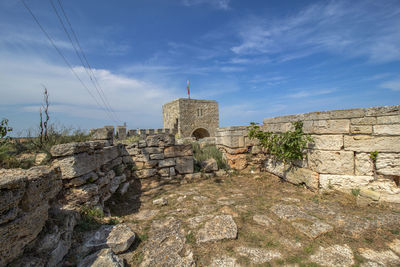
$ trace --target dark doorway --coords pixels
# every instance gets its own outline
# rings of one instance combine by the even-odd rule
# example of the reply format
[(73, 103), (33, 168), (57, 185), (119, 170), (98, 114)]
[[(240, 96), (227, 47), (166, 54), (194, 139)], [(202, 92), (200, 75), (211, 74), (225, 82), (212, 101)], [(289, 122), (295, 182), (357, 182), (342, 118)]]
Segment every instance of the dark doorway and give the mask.
[(192, 134), (192, 137), (195, 137), (197, 139), (206, 138), (204, 137), (209, 137), (210, 135), (208, 131), (206, 129), (202, 128), (200, 128), (196, 129)]

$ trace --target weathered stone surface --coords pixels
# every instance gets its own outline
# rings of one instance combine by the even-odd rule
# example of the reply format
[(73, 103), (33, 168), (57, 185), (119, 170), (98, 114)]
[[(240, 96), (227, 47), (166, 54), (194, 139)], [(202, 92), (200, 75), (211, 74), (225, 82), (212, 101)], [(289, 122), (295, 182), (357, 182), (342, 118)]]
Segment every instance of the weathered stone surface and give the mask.
[(355, 156), (355, 175), (362, 175), (360, 176), (366, 175), (370, 176), (373, 175), (373, 163), (371, 159), (370, 158), (370, 154), (368, 153), (356, 153)]
[(313, 221), (317, 218), (315, 217), (310, 215), (303, 211), (298, 207), (294, 205), (278, 204), (271, 207), (270, 210), (280, 218), (283, 219), (290, 221), (293, 221), (301, 219), (302, 220), (308, 220)]
[(221, 257), (219, 257), (212, 259), (210, 267), (212, 266), (215, 267), (240, 267), (242, 266), (238, 264), (236, 259), (231, 257), (223, 256)]
[(373, 107), (365, 109), (365, 115), (368, 116), (383, 116), (396, 115), (400, 114), (400, 105), (396, 105), (392, 106), (389, 106)]
[(158, 170), (159, 175), (163, 176), (161, 177), (166, 177), (170, 176), (170, 168), (168, 167), (164, 168), (162, 168)]
[(379, 135), (400, 135), (400, 124), (390, 124), (386, 125), (375, 125), (373, 126), (373, 130), (374, 134)]
[(122, 259), (121, 259), (116, 255), (113, 253), (111, 249), (103, 249), (101, 250), (96, 252), (88, 256), (78, 263), (77, 267), (85, 267), (89, 266), (94, 267), (124, 267), (125, 265)]
[(227, 174), (226, 170), (221, 169), (221, 170), (216, 171), (215, 173), (217, 177), (225, 176)]
[(290, 130), (293, 130), (293, 126), (291, 123), (287, 122), (288, 123), (277, 123), (265, 124), (261, 126), (262, 131), (267, 132), (272, 132), (277, 133), (282, 132), (286, 132)]
[(118, 191), (120, 195), (123, 195), (128, 191), (130, 184), (129, 182), (125, 182), (119, 186)]
[(123, 175), (117, 176), (116, 176), (111, 180), (110, 187), (109, 189), (111, 193), (113, 193), (117, 190), (121, 183), (125, 182), (126, 181), (126, 177), (124, 173)]
[(330, 232), (334, 229), (332, 226), (321, 221), (317, 219), (314, 219), (312, 223), (308, 222), (309, 223), (303, 222), (293, 222), (292, 225), (295, 229), (301, 232), (307, 236), (312, 239), (314, 239), (318, 237), (323, 234)]
[(74, 178), (70, 180), (64, 180), (64, 181), (63, 185), (66, 187), (76, 187), (82, 185), (86, 183), (91, 183), (99, 179), (98, 175), (94, 172), (91, 172), (75, 178)]
[(135, 171), (135, 175), (136, 174), (138, 178), (142, 179), (154, 176), (155, 174), (156, 176), (157, 170), (158, 169), (143, 169), (141, 170)]
[(44, 204), (38, 206), (37, 208), (28, 213), (23, 214), (16, 219), (0, 228), (0, 244), (2, 244), (0, 247), (0, 266), (4, 266), (8, 262), (22, 254), (24, 247), (29, 243), (35, 239), (42, 229), (48, 216), (48, 209), (49, 207), (47, 203), (42, 203)]
[(99, 186), (96, 184), (88, 184), (82, 186), (78, 188), (72, 188), (68, 191), (65, 194), (65, 199), (69, 204), (73, 205), (77, 205), (85, 203), (94, 205), (98, 203), (99, 199)]
[(154, 218), (159, 212), (159, 210), (139, 210), (141, 211), (137, 213), (132, 215), (133, 219), (140, 220), (150, 220)]
[(200, 229), (197, 234), (197, 243), (201, 243), (213, 241), (217, 241), (225, 239), (236, 239), (237, 235), (237, 227), (234, 221), (230, 215), (219, 215), (221, 216), (216, 216), (212, 219), (206, 222), (203, 228)]
[(331, 151), (311, 150), (308, 155), (308, 167), (313, 170), (319, 173), (338, 174), (347, 174), (352, 175), (354, 171), (354, 153), (350, 151)]
[(165, 150), (161, 147), (145, 147), (147, 148), (142, 148), (141, 150), (142, 154), (158, 154), (163, 153), (163, 150)]
[(185, 175), (184, 178), (186, 180), (191, 181), (200, 180), (202, 177), (202, 173), (198, 172), (199, 173), (190, 173)]
[(342, 175), (336, 175), (324, 174), (320, 174), (319, 176), (320, 186), (322, 189), (329, 190), (335, 189), (343, 191), (348, 191), (352, 189), (363, 187), (367, 185), (372, 181), (374, 180), (374, 176), (364, 176)]
[(153, 205), (160, 206), (164, 206), (168, 204), (168, 200), (165, 198), (164, 197), (157, 199), (153, 200)]
[(218, 170), (218, 166), (217, 161), (213, 158), (211, 158), (207, 160), (201, 162), (200, 165), (203, 171), (207, 173), (211, 172), (216, 171)]
[(254, 263), (259, 264), (269, 262), (275, 259), (278, 259), (282, 257), (281, 253), (280, 252), (276, 250), (272, 250), (257, 248), (245, 247), (241, 246), (236, 248), (235, 249), (235, 250), (239, 255), (247, 257)]
[(246, 168), (248, 164), (246, 156), (246, 154), (235, 154), (233, 155), (229, 154), (225, 154), (226, 158), (227, 158), (227, 162), (230, 168), (238, 170), (242, 170)]
[(350, 133), (353, 134), (371, 134), (372, 132), (372, 125), (351, 125), (350, 128)]
[(185, 244), (186, 240), (185, 236), (185, 232), (181, 224), (181, 221), (171, 217), (170, 217), (162, 221), (154, 221), (149, 232), (149, 238), (143, 249), (144, 253), (143, 260), (139, 266), (180, 266), (184, 267), (189, 266), (196, 266), (193, 258), (193, 254), (189, 247)]
[(105, 128), (91, 129), (90, 131), (90, 135), (92, 140), (108, 140), (113, 139), (114, 132), (114, 128), (107, 128), (103, 127)]
[(184, 174), (193, 173), (194, 169), (194, 163), (192, 155), (187, 157), (182, 157), (176, 158), (176, 165), (175, 167), (176, 171), (180, 174)]
[(164, 159), (164, 154), (160, 153), (161, 154), (150, 154), (150, 156), (149, 156), (151, 160), (160, 160)]
[(376, 162), (376, 169), (378, 174), (399, 176), (400, 174), (400, 153), (378, 153), (378, 156)]
[(207, 221), (213, 218), (215, 216), (211, 215), (201, 215), (199, 216), (193, 217), (188, 220), (189, 227), (193, 229), (194, 228), (196, 228), (206, 221)]
[(155, 147), (160, 146), (158, 147), (169, 146), (173, 146), (175, 143), (175, 139), (173, 135), (169, 134), (157, 134), (155, 135), (151, 135), (146, 137), (146, 140), (147, 146), (151, 147)]
[(67, 156), (84, 152), (95, 149), (100, 149), (108, 145), (107, 141), (89, 141), (87, 142), (75, 142), (63, 144), (56, 145), (52, 146), (50, 152), (53, 157)]
[(253, 218), (254, 221), (259, 224), (265, 226), (269, 227), (270, 226), (275, 225), (275, 223), (269, 216), (265, 215), (254, 215)]
[(375, 191), (363, 188), (364, 189), (361, 189), (359, 194), (360, 196), (368, 198), (375, 201), (379, 201), (380, 197), (380, 193)]
[(106, 147), (100, 151), (90, 154), (86, 153), (82, 153), (57, 159), (53, 161), (53, 166), (58, 167), (61, 169), (63, 179), (69, 179), (83, 175), (95, 170), (104, 164), (118, 157), (119, 153), (118, 147), (114, 146), (112, 147)]
[(164, 154), (165, 158), (178, 157), (192, 156), (193, 155), (193, 151), (191, 143), (186, 145), (178, 145), (167, 147), (164, 150)]
[(362, 255), (361, 256), (369, 260), (382, 265), (383, 266), (398, 266), (400, 263), (400, 258), (395, 253), (390, 250), (382, 251), (377, 251), (367, 248), (360, 248), (358, 252)]
[(355, 136), (344, 136), (344, 149), (359, 152), (372, 152), (376, 151), (383, 152), (400, 152), (400, 136), (384, 136), (386, 137), (381, 136), (361, 135), (357, 135)]
[(314, 149), (323, 150), (341, 150), (341, 149), (343, 145), (343, 135), (312, 135), (314, 142), (310, 144), (310, 147)]
[(392, 116), (387, 116), (377, 117), (377, 124), (389, 124), (400, 123), (400, 115), (394, 115)]
[(399, 255), (400, 255), (400, 239), (394, 239), (394, 240), (388, 243), (387, 244), (390, 249)]
[(349, 267), (355, 264), (353, 253), (348, 245), (335, 245), (325, 248), (320, 246), (319, 249), (315, 254), (310, 256), (311, 261), (323, 266), (342, 267)]
[(375, 117), (363, 117), (361, 118), (355, 118), (351, 119), (351, 124), (354, 125), (373, 125), (377, 123), (377, 118)]
[(339, 120), (334, 120), (330, 119), (330, 120), (305, 121), (304, 122), (303, 127), (303, 131), (306, 133), (317, 134), (334, 134), (349, 133), (350, 131), (350, 120), (345, 119)]
[(158, 163), (158, 167), (162, 168), (167, 167), (175, 166), (176, 162), (175, 163), (175, 158), (166, 158), (168, 159), (160, 160)]

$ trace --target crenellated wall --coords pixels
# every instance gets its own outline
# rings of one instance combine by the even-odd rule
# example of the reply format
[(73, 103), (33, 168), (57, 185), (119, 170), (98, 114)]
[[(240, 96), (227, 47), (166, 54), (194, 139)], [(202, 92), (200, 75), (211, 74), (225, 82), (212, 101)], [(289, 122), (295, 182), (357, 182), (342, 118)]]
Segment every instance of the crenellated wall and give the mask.
[[(238, 169), (250, 168), (255, 169), (261, 169), (275, 174), (291, 182), (299, 184), (303, 183), (313, 190), (329, 190), (336, 189), (349, 192), (353, 189), (360, 189), (360, 194), (377, 200), (400, 203), (400, 189), (399, 185), (400, 171), (400, 106), (387, 106), (362, 109), (352, 109), (317, 112), (264, 119), (261, 130), (278, 133), (293, 129), (292, 122), (303, 121), (303, 131), (313, 136), (314, 142), (307, 151), (307, 158), (301, 162), (296, 162), (295, 167), (290, 167), (280, 162), (276, 162), (259, 146), (255, 140), (249, 140), (246, 127), (231, 127), (217, 129), (217, 143), (226, 156), (231, 167)], [(371, 152), (378, 152), (375, 163), (371, 158)]]

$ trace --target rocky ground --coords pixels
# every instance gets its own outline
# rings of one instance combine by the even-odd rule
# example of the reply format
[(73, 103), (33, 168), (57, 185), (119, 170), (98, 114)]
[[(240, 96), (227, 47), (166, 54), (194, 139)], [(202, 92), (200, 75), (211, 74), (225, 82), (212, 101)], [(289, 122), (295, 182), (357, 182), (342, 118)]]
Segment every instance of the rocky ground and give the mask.
[[(105, 257), (110, 254), (109, 258), (119, 267), (124, 260), (126, 266), (400, 266), (400, 208), (396, 206), (357, 206), (356, 196), (339, 193), (330, 193), (316, 194), (301, 186), (297, 186), (281, 181), (278, 177), (265, 173), (260, 174), (234, 174), (183, 185), (168, 185), (151, 196), (139, 196), (130, 192), (118, 199), (114, 198), (110, 202), (111, 215), (120, 222), (121, 227), (129, 226), (135, 233), (135, 239), (129, 249), (117, 249), (118, 257), (110, 251), (103, 249), (99, 255)], [(132, 240), (132, 235), (126, 238)]]

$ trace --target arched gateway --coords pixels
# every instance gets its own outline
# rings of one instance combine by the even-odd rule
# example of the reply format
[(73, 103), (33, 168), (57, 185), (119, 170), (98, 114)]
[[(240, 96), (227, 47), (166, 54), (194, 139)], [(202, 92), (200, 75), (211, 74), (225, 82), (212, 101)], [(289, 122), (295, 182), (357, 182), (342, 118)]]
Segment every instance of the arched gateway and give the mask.
[(199, 128), (197, 129), (192, 133), (192, 137), (195, 137), (197, 139), (201, 139), (206, 137), (210, 137), (210, 135), (208, 131), (205, 129), (203, 128)]

